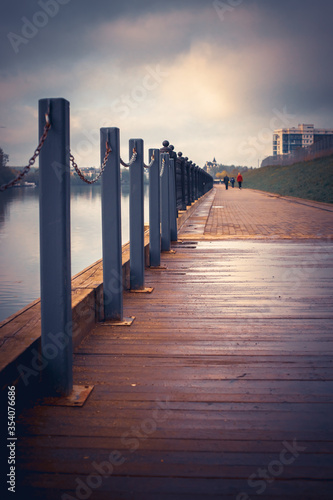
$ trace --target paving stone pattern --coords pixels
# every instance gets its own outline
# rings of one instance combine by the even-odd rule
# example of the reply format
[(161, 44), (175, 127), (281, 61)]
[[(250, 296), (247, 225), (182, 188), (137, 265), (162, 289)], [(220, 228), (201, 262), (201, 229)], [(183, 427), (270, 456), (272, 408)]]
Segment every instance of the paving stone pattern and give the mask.
[(267, 239), (325, 239), (333, 237), (333, 206), (329, 204), (290, 198), (253, 190), (233, 188), (226, 189), (222, 186), (215, 186), (211, 196), (193, 215), (181, 231), (181, 237), (187, 238), (216, 239), (240, 238)]

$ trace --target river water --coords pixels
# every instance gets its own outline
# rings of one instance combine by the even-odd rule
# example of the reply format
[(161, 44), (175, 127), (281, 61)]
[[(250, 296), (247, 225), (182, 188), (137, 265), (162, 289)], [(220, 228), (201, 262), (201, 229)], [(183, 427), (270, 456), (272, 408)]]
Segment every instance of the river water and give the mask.
[[(39, 297), (40, 293), (39, 246), (39, 188), (12, 188), (0, 194), (0, 322)], [(71, 256), (72, 276), (102, 257), (101, 214), (101, 191), (100, 186), (83, 186), (71, 187)], [(122, 186), (122, 238), (123, 244), (129, 240), (129, 186)], [(149, 223), (149, 193), (146, 185), (145, 190), (145, 222)]]

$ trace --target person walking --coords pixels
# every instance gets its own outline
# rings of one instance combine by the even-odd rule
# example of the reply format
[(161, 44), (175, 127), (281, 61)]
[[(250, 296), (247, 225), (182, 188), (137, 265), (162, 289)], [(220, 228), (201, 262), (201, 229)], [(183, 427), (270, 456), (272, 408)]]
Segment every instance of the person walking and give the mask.
[(239, 184), (239, 189), (243, 188), (242, 187), (243, 178), (241, 174), (242, 173), (238, 173), (237, 178), (238, 186)]
[(232, 186), (232, 188), (234, 188), (235, 180), (235, 179), (233, 176), (230, 180), (230, 182)]
[(228, 190), (229, 180), (228, 174), (227, 176), (226, 174), (223, 180), (224, 184), (225, 184), (226, 190)]

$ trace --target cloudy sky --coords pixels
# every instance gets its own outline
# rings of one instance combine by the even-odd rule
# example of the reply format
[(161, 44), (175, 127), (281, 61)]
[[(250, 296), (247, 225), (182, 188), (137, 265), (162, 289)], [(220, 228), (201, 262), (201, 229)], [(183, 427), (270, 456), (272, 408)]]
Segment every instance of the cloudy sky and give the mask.
[(144, 138), (146, 149), (159, 146), (165, 138), (200, 166), (214, 157), (220, 163), (255, 166), (266, 156), (272, 154), (272, 131), (277, 128), (313, 122), (317, 127), (333, 127), (333, 69), (332, 62), (333, 30), (333, 0), (128, 0), (118, 1), (96, 0), (2, 0), (0, 20), (1, 31), (0, 102), (0, 145), (10, 157), (10, 165), (24, 165), (35, 148), (37, 140), (37, 111), (39, 98), (64, 97), (71, 103), (71, 150), (81, 166), (99, 165), (99, 127), (104, 126), (120, 127), (122, 154), (127, 161), (129, 137)]

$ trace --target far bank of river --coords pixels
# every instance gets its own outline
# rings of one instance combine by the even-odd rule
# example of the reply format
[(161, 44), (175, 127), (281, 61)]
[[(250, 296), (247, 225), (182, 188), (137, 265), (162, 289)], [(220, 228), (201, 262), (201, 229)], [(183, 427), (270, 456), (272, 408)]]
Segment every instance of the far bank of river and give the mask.
[[(39, 188), (12, 188), (0, 194), (0, 322), (40, 296), (39, 269)], [(102, 257), (101, 222), (101, 191), (100, 186), (83, 186), (71, 186), (71, 256), (72, 276)], [(124, 244), (129, 238), (129, 185), (122, 185), (122, 240)], [(149, 223), (149, 193), (148, 186), (145, 186), (145, 222)]]

